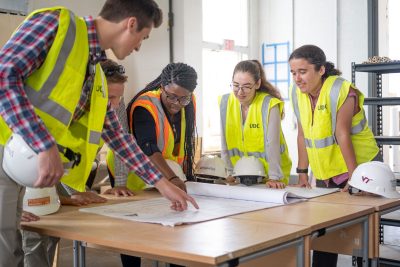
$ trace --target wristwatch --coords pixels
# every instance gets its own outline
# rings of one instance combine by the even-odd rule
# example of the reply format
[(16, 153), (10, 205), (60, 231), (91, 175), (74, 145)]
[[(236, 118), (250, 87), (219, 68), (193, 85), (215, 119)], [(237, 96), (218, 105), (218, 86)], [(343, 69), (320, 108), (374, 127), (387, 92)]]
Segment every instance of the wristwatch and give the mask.
[(307, 175), (308, 171), (308, 168), (303, 169), (299, 168), (296, 168), (296, 173), (300, 174), (301, 173), (306, 173)]

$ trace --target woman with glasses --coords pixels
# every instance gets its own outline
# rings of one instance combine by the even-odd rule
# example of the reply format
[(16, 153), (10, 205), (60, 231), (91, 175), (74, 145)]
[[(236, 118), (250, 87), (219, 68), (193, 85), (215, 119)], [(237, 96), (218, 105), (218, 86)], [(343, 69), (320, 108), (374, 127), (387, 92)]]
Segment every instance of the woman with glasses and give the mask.
[[(299, 176), (299, 186), (310, 187), (308, 171), (310, 165), (317, 187), (332, 188), (343, 188), (345, 192), (348, 187), (348, 182), (358, 164), (375, 160), (380, 160), (379, 150), (371, 130), (368, 126), (363, 107), (364, 96), (354, 85), (340, 77), (341, 73), (332, 63), (327, 61), (324, 52), (319, 47), (312, 45), (305, 45), (293, 51), (289, 58), (290, 67), (294, 83), (291, 87), (291, 100), (298, 123), (298, 163), (297, 172)], [(338, 254), (314, 251), (313, 256), (313, 266), (336, 266)]]
[[(169, 159), (175, 161), (180, 164), (188, 180), (193, 180), (193, 162), (195, 151), (195, 98), (193, 92), (197, 85), (197, 72), (190, 66), (183, 63), (170, 63), (164, 68), (159, 76), (155, 80), (150, 83), (131, 100), (127, 108), (128, 126), (130, 131), (135, 137), (140, 147), (153, 163), (169, 181), (184, 190), (186, 189), (184, 184), (167, 164), (165, 159)], [(145, 185), (139, 177), (133, 173), (129, 173), (127, 180), (115, 181), (115, 188), (126, 188), (131, 191), (144, 189)], [(123, 266), (140, 266), (141, 258), (125, 255), (121, 255)], [(114, 161), (108, 160), (108, 167), (111, 172), (118, 160), (116, 157)]]
[(238, 63), (234, 69), (231, 86), (232, 92), (221, 97), (220, 102), (220, 109), (222, 133), (222, 157), (231, 172), (237, 161), (244, 156), (255, 156), (263, 163), (267, 176), (266, 186), (272, 188), (284, 188), (288, 182), (291, 166), (291, 160), (289, 156), (288, 149), (281, 127), (281, 120), (283, 116), (283, 103), (279, 91), (270, 84), (267, 80), (263, 69), (259, 61), (255, 60), (246, 60)]

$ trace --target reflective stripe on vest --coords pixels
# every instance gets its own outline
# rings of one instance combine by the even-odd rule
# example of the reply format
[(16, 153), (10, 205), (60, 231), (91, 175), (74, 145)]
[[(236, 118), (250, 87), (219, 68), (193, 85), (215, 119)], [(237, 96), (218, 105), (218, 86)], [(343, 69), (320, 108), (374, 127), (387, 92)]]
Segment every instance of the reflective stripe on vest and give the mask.
[(60, 76), (64, 69), (65, 64), (74, 44), (75, 40), (76, 30), (75, 15), (69, 10), (70, 16), (70, 22), (65, 39), (58, 57), (53, 70), (48, 78), (41, 88), (37, 91), (27, 85), (25, 85), (27, 95), (32, 104), (41, 110), (51, 115), (59, 121), (65, 125), (68, 125), (72, 118), (72, 114), (67, 110), (63, 107), (49, 98), (49, 96), (53, 89), (56, 85)]
[[(157, 114), (158, 123), (160, 131), (159, 136), (157, 136), (157, 146), (163, 151), (165, 146), (164, 131), (165, 124), (164, 121), (165, 118), (162, 118), (158, 115)], [(139, 97), (142, 100), (148, 101), (155, 105), (159, 114), (162, 113), (160, 114), (164, 113), (162, 105), (161, 106), (161, 101), (152, 101), (152, 98), (148, 96), (144, 95), (143, 95)]]
[[(30, 101), (35, 107), (48, 114), (66, 126), (68, 125), (72, 119), (72, 113), (70, 112), (58, 103), (54, 101), (49, 97), (53, 89), (56, 85), (65, 67), (65, 64), (69, 56), (75, 42), (76, 32), (76, 28), (75, 15), (69, 10), (70, 23), (63, 43), (54, 67), (46, 81), (43, 83), (42, 87), (37, 90), (33, 89), (27, 83), (25, 86), (27, 95)], [(101, 132), (91, 130), (90, 133), (89, 143), (98, 145), (100, 142)], [(90, 71), (90, 75), (94, 76), (96, 65), (90, 64), (89, 69)], [(106, 88), (104, 78), (102, 75), (102, 80), (103, 88)]]
[[(227, 109), (228, 104), (229, 94), (228, 94), (221, 96), (220, 109), (221, 119), (223, 136), (226, 136), (225, 129), (226, 125)], [(263, 99), (262, 108), (262, 119), (264, 126), (265, 124), (267, 129), (268, 127), (268, 119), (269, 107), (270, 101), (272, 97), (268, 95)], [(237, 156), (241, 157), (245, 156), (245, 153), (241, 151), (237, 148), (227, 149), (228, 156), (231, 157)], [(268, 155), (264, 152), (247, 152), (246, 155), (249, 156), (254, 156), (257, 158), (264, 158), (268, 163)], [(285, 145), (281, 143), (280, 148), (280, 152), (282, 155), (285, 151)], [(267, 140), (267, 130), (265, 130), (263, 134), (264, 134), (264, 140)]]
[[(334, 82), (331, 89), (330, 93), (331, 113), (331, 123), (332, 135), (322, 139), (315, 139), (314, 144), (316, 148), (322, 148), (330, 146), (337, 143), (335, 136), (336, 126), (337, 107), (338, 103), (337, 103), (339, 96), (340, 90), (345, 79), (338, 77)], [(299, 123), (300, 123), (300, 115), (297, 96), (296, 92), (298, 88), (292, 88), (292, 97), (294, 112), (296, 116)], [(352, 127), (351, 132), (352, 135), (359, 133), (365, 128), (366, 123), (365, 112), (364, 114), (364, 118), (356, 125)], [(307, 148), (313, 148), (313, 140), (311, 139), (305, 138), (305, 144)]]

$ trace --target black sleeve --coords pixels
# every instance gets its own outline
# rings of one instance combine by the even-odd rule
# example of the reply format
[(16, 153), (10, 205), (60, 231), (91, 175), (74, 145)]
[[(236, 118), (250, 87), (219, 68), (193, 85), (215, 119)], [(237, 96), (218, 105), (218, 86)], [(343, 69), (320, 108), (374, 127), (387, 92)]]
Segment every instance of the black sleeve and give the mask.
[(156, 126), (153, 118), (150, 112), (145, 109), (146, 108), (140, 107), (136, 107), (133, 113), (133, 133), (136, 139), (139, 146), (146, 155), (150, 156), (157, 152), (161, 152), (157, 145)]

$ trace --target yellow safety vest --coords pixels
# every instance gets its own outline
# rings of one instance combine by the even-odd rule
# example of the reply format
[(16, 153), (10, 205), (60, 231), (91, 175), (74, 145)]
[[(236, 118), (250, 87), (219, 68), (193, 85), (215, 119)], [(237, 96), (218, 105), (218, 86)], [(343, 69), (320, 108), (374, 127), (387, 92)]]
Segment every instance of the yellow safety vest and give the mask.
[[(291, 100), (297, 119), (301, 125), (304, 133), (305, 142), (309, 163), (314, 176), (320, 180), (325, 180), (344, 173), (348, 172), (347, 166), (335, 137), (336, 123), (337, 112), (345, 101), (348, 95), (351, 83), (338, 76), (330, 76), (325, 80), (320, 92), (313, 116), (311, 104), (308, 94), (302, 93), (299, 88), (292, 85), (290, 89)], [(363, 107), (364, 97), (360, 91), (356, 90), (359, 97), (358, 103), (360, 110), (352, 119), (351, 138), (355, 153), (357, 164), (359, 164), (370, 161), (376, 156), (379, 151), (373, 134), (368, 126)]]
[[(185, 109), (181, 108), (181, 127), (179, 151), (178, 155), (174, 157), (173, 153), (175, 142), (173, 131), (171, 126), (163, 109), (160, 98), (161, 94), (161, 90), (159, 88), (158, 90), (150, 91), (143, 94), (137, 98), (131, 107), (128, 116), (132, 117), (136, 107), (143, 107), (151, 114), (154, 120), (156, 128), (157, 145), (162, 154), (163, 158), (172, 160), (182, 165), (185, 155), (184, 148), (186, 128), (185, 115)], [(141, 178), (133, 172), (130, 172), (127, 179), (127, 187), (131, 190), (142, 190), (146, 185)], [(110, 171), (114, 176), (114, 156), (113, 152), (109, 150), (107, 156), (107, 164)], [(131, 130), (133, 128), (131, 124), (130, 126)]]
[[(91, 96), (90, 111), (85, 113), (78, 121), (71, 121), (80, 98), (87, 70), (89, 55), (88, 35), (86, 23), (82, 18), (76, 16), (69, 10), (63, 7), (55, 7), (34, 11), (30, 16), (39, 12), (55, 10), (60, 10), (58, 31), (46, 58), (41, 67), (31, 74), (25, 82), (25, 91), (37, 114), (43, 121), (51, 134), (57, 142), (65, 169), (72, 167), (69, 160), (62, 154), (67, 148), (81, 155), (79, 165), (68, 170), (68, 175), (64, 176), (61, 181), (71, 187), (79, 191), (83, 191), (99, 146), (108, 102), (108, 91), (104, 75), (99, 64), (89, 67), (94, 76), (93, 88)], [(2, 118), (0, 118), (0, 144), (4, 145), (11, 134), (11, 130)]]
[[(233, 167), (239, 159), (244, 156), (254, 156), (262, 161), (267, 175), (269, 169), (268, 156), (265, 151), (265, 142), (267, 139), (267, 135), (269, 112), (277, 104), (282, 115), (284, 102), (264, 92), (257, 92), (250, 106), (244, 125), (242, 127), (241, 105), (233, 93), (224, 95), (220, 99), (220, 111), (223, 134), (227, 145), (227, 152), (230, 158)], [(291, 167), (291, 160), (289, 156), (288, 149), (283, 133), (281, 128), (280, 135), (281, 166), (284, 177), (280, 180), (288, 184)]]

